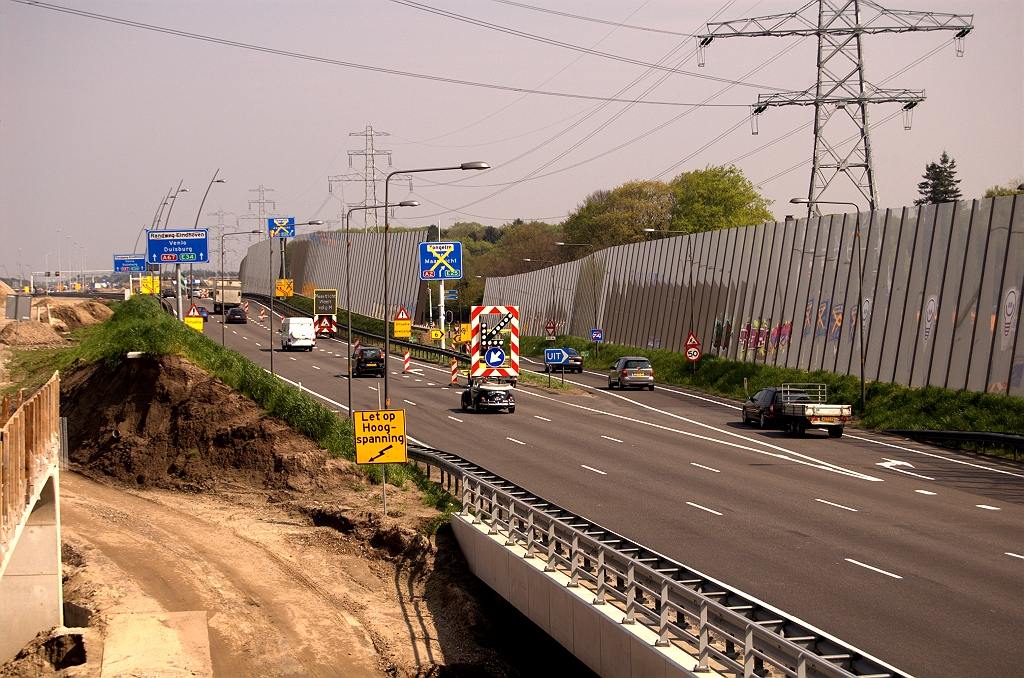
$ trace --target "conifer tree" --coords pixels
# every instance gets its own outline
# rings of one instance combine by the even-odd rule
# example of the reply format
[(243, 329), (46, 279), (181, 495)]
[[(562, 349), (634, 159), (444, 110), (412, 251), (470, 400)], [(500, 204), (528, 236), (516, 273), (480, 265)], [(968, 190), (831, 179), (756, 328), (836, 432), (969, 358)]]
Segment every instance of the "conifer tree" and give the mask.
[(956, 165), (955, 160), (949, 157), (944, 150), (938, 163), (929, 163), (923, 176), (924, 180), (917, 185), (921, 198), (915, 200), (914, 205), (935, 204), (960, 200), (962, 195), (958, 187), (960, 180), (955, 178), (956, 174)]

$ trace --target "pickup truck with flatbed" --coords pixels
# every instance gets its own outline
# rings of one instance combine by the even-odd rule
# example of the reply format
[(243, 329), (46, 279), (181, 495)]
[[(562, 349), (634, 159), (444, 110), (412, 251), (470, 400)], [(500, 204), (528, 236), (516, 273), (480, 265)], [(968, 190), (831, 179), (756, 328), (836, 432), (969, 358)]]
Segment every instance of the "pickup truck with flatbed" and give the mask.
[(762, 389), (746, 400), (742, 409), (742, 419), (745, 424), (758, 423), (762, 429), (780, 428), (793, 435), (802, 436), (811, 428), (825, 429), (830, 437), (838, 438), (842, 435), (846, 423), (852, 415), (851, 405), (827, 404), (827, 389), (825, 384), (788, 384)]

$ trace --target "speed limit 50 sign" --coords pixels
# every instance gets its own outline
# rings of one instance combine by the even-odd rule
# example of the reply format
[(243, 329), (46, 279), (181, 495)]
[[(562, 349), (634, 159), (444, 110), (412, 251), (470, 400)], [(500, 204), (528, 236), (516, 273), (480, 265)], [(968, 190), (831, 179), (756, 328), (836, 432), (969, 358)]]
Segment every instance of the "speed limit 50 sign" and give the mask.
[(700, 359), (701, 355), (701, 351), (699, 347), (691, 347), (686, 349), (686, 358), (692, 362), (696, 362)]

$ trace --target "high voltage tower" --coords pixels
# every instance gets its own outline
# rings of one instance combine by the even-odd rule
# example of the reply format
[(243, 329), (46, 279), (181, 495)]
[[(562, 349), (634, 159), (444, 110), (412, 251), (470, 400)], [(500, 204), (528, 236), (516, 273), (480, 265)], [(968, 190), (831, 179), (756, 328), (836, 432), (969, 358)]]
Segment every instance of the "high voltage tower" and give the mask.
[[(364, 156), (364, 169), (362, 173), (351, 173), (347, 175), (328, 176), (329, 191), (332, 191), (334, 183), (342, 183), (342, 201), (344, 205), (344, 182), (355, 181), (362, 181), (364, 185), (364, 201), (360, 203), (352, 203), (352, 205), (367, 206), (377, 204), (376, 185), (378, 178), (378, 171), (375, 165), (375, 157), (380, 156), (388, 156), (388, 167), (392, 165), (391, 150), (375, 149), (374, 142), (375, 137), (382, 136), (389, 136), (390, 133), (375, 131), (369, 123), (363, 132), (352, 132), (348, 136), (361, 136), (365, 138), (363, 150), (348, 150), (349, 168), (353, 167), (353, 156)], [(379, 216), (376, 210), (364, 210), (364, 226), (370, 228), (370, 218), (375, 229), (379, 226)]]
[[(813, 163), (809, 191), (808, 217), (817, 211), (815, 202), (841, 172), (848, 177), (874, 210), (879, 204), (873, 167), (868, 104), (902, 103), (907, 129), (913, 108), (925, 99), (924, 90), (882, 89), (871, 84), (865, 79), (862, 37), (867, 34), (920, 32), (946, 30), (955, 31), (956, 56), (963, 56), (963, 39), (973, 28), (973, 15), (963, 15), (886, 9), (868, 0), (812, 0), (796, 12), (707, 24), (707, 33), (698, 36), (698, 66), (704, 66), (704, 48), (715, 39), (730, 37), (797, 36), (818, 36), (817, 85), (806, 90), (759, 95), (757, 103), (752, 107), (752, 125), (755, 134), (757, 117), (769, 107), (794, 105), (815, 107)], [(826, 127), (840, 111), (839, 120), (847, 120), (844, 132), (837, 121), (826, 131)], [(854, 133), (850, 135), (849, 122), (853, 125)]]
[[(245, 215), (239, 218), (247, 219), (258, 218), (258, 223), (257, 228), (266, 233), (268, 211), (266, 209), (267, 204), (271, 204), (275, 210), (276, 206), (275, 201), (266, 199), (264, 193), (273, 191), (275, 189), (267, 189), (262, 184), (256, 189), (250, 189), (250, 192), (255, 192), (259, 194), (258, 199), (248, 201), (248, 207), (251, 214)], [(257, 214), (253, 215), (251, 211), (255, 203), (257, 206)], [(259, 237), (262, 239), (263, 235)]]

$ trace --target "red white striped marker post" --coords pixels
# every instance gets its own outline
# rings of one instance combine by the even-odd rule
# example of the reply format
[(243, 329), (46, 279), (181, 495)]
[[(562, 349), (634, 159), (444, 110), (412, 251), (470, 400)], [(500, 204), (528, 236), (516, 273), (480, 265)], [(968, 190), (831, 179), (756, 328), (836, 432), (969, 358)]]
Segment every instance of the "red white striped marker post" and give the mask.
[(457, 359), (453, 358), (451, 364), (451, 385), (458, 385), (458, 363)]
[(352, 352), (354, 353), (359, 350), (360, 346), (360, 341), (357, 339), (355, 339), (352, 346)]
[(262, 322), (266, 320), (266, 316), (265, 309), (261, 309), (259, 318), (261, 322)]
[(248, 316), (249, 310), (249, 301), (245, 299), (244, 304), (244, 311)]
[(404, 371), (409, 373), (411, 365), (410, 354), (409, 349), (404, 352)]

